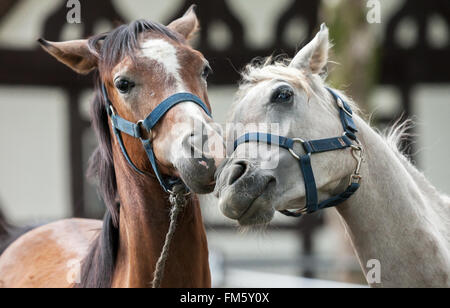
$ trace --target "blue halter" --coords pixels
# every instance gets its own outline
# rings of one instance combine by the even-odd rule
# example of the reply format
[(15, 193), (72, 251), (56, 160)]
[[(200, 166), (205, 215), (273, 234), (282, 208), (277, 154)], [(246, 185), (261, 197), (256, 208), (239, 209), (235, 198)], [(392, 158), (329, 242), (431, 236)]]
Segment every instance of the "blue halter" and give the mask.
[[(362, 148), (356, 136), (357, 129), (353, 120), (353, 114), (350, 107), (336, 92), (331, 89), (327, 88), (334, 98), (339, 108), (340, 118), (345, 133), (339, 137), (315, 140), (305, 141), (299, 138), (291, 138), (265, 133), (247, 133), (236, 140), (234, 144), (234, 151), (241, 144), (253, 141), (266, 143), (272, 145), (277, 145), (282, 148), (286, 149), (299, 161), (304, 181), (306, 196), (306, 205), (303, 209), (293, 212), (286, 210), (280, 211), (283, 215), (294, 217), (299, 217), (307, 213), (312, 213), (325, 208), (335, 206), (346, 200), (359, 188), (360, 177), (359, 171), (362, 160), (362, 156), (356, 156), (354, 152), (358, 150), (361, 154)], [(353, 155), (358, 162), (357, 168), (351, 176), (349, 185), (345, 191), (319, 203), (317, 189), (313, 171), (311, 165), (311, 154), (348, 148), (352, 147)], [(306, 153), (300, 156), (294, 152), (294, 145), (296, 142), (301, 143)], [(354, 141), (359, 145), (353, 145)]]
[[(102, 91), (106, 104), (105, 106), (107, 113), (111, 120), (113, 130), (123, 154), (129, 165), (137, 172), (143, 175), (148, 174), (139, 169), (132, 161), (127, 152), (121, 136), (121, 132), (133, 137), (140, 139), (153, 169), (155, 175), (165, 192), (172, 193), (172, 187), (183, 182), (178, 178), (164, 178), (159, 171), (152, 145), (151, 131), (155, 126), (171, 108), (180, 103), (187, 102), (193, 102), (201, 107), (210, 118), (211, 114), (206, 105), (200, 98), (190, 93), (177, 93), (169, 97), (163, 101), (143, 120), (133, 123), (124, 119), (116, 114), (112, 104), (108, 97), (107, 91), (105, 86), (102, 82)], [(146, 139), (142, 133), (144, 129), (151, 138)]]

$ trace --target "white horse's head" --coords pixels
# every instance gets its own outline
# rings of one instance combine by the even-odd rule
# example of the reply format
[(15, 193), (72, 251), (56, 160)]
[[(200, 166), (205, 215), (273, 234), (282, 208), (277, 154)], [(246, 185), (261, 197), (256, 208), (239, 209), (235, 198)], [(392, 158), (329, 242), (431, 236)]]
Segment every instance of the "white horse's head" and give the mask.
[[(328, 61), (329, 37), (327, 26), (322, 25), (321, 30), (312, 41), (299, 51), (290, 63), (272, 61), (259, 65), (250, 65), (245, 69), (239, 92), (231, 114), (231, 122), (243, 124), (246, 132), (253, 132), (255, 124), (265, 124), (278, 123), (279, 131), (271, 133), (292, 138), (308, 140), (342, 136), (343, 130), (335, 100), (328, 91), (322, 77)], [(261, 224), (270, 222), (276, 210), (296, 209), (305, 207), (305, 186), (298, 160), (288, 151), (274, 145), (270, 146), (264, 143), (250, 142), (238, 146), (230, 159), (223, 164), (217, 175), (216, 193), (220, 200), (220, 208), (227, 217), (238, 220), (241, 225)], [(316, 154), (311, 159), (320, 201), (343, 191), (348, 183), (348, 176), (355, 170), (355, 163), (349, 149)], [(304, 153), (301, 144), (296, 144), (295, 152)], [(242, 132), (234, 133), (232, 139), (239, 136)], [(258, 131), (262, 131), (261, 126), (257, 126)]]

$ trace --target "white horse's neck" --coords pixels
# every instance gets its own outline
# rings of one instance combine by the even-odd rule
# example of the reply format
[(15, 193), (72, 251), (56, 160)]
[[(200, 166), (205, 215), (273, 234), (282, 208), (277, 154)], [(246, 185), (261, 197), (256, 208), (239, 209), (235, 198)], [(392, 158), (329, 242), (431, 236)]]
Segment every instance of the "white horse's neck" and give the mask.
[(450, 286), (450, 203), (447, 197), (439, 195), (427, 180), (405, 159), (389, 146), (385, 140), (371, 129), (363, 120), (357, 118), (358, 136), (364, 145), (366, 160), (363, 166), (361, 187), (345, 204), (339, 205), (337, 209), (343, 219), (363, 269), (367, 275), (367, 262), (373, 258), (381, 262), (381, 284), (370, 284), (375, 287), (404, 286)]

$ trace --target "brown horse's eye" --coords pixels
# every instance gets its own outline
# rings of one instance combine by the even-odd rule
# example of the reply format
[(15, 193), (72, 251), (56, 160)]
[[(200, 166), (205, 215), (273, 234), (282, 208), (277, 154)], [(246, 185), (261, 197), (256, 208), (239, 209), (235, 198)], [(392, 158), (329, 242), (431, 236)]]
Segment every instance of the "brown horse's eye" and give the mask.
[(212, 70), (210, 66), (209, 65), (205, 65), (205, 66), (202, 73), (202, 78), (205, 80), (207, 80), (208, 76), (212, 73)]
[(129, 93), (134, 86), (134, 83), (128, 80), (124, 79), (117, 79), (115, 83), (116, 88), (123, 94)]

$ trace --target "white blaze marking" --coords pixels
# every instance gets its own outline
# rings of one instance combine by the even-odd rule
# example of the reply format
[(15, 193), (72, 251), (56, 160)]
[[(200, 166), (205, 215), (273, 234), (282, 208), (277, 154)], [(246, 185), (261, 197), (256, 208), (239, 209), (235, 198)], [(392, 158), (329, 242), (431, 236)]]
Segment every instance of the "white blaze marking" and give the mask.
[(183, 82), (179, 73), (180, 67), (177, 56), (177, 50), (173, 45), (166, 41), (162, 39), (150, 39), (142, 44), (142, 50), (143, 56), (158, 62), (163, 66), (167, 74), (171, 75), (177, 82), (177, 91), (184, 91)]
[[(142, 44), (141, 47), (143, 56), (157, 62), (163, 67), (166, 74), (174, 78), (176, 82), (175, 91), (178, 92), (187, 92), (183, 81), (180, 74), (181, 67), (178, 60), (176, 48), (168, 42), (162, 39), (150, 39)], [(191, 103), (184, 103), (177, 106), (180, 110), (179, 114), (183, 117), (189, 118), (194, 121), (201, 127), (201, 123), (206, 124), (205, 118), (200, 107), (195, 104), (190, 102)], [(169, 160), (173, 163), (181, 156), (185, 155), (182, 146), (182, 142), (180, 142), (173, 140), (170, 140), (171, 154)], [(193, 128), (181, 125), (174, 128), (175, 134), (181, 138), (185, 136), (184, 132), (188, 132)], [(206, 162), (200, 163), (201, 165), (208, 167)]]
[[(180, 75), (181, 68), (178, 60), (176, 48), (171, 44), (165, 40), (161, 39), (149, 39), (141, 45), (143, 56), (155, 61), (156, 61), (164, 67), (165, 72), (176, 80), (176, 92), (187, 92), (186, 88)], [(202, 114), (201, 108), (193, 103), (188, 103), (184, 104), (181, 104), (177, 107), (184, 110), (184, 116), (189, 116), (193, 120), (204, 122), (204, 118)]]

